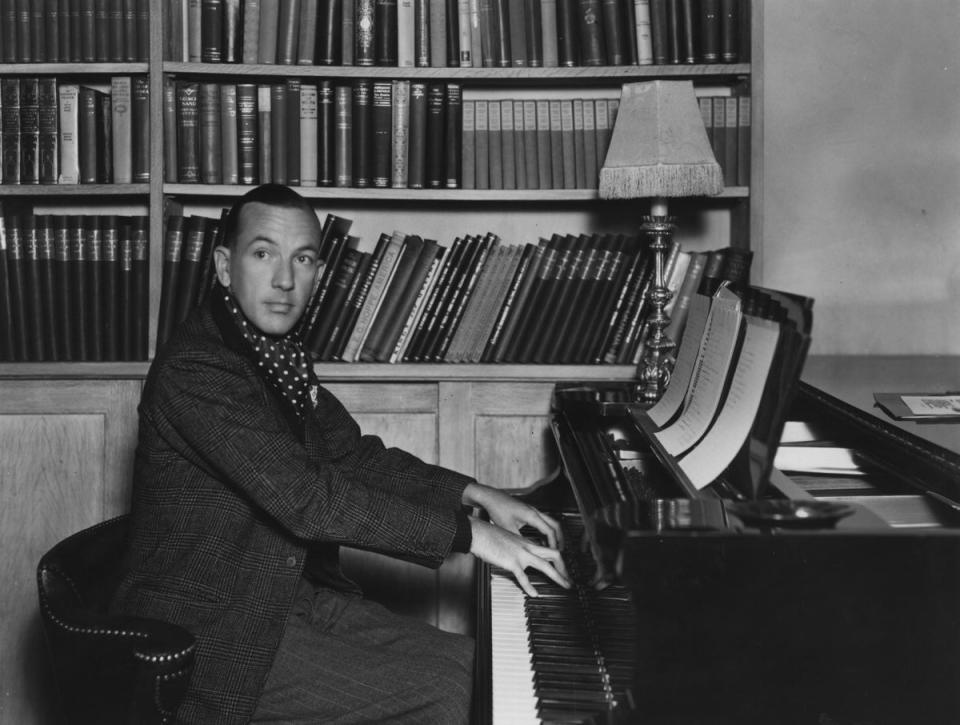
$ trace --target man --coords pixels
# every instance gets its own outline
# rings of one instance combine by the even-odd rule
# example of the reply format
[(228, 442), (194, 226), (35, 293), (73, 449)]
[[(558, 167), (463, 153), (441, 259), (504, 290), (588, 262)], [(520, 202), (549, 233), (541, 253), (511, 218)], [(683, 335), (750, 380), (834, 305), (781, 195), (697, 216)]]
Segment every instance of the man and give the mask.
[[(559, 527), (552, 519), (503, 493), (364, 436), (339, 401), (321, 386), (292, 332), (304, 311), (322, 260), (318, 259), (319, 221), (307, 202), (288, 187), (264, 184), (239, 199), (225, 220), (223, 245), (215, 249), (217, 283), (208, 303), (190, 316), (160, 350), (150, 370), (141, 399), (128, 565), (114, 601), (115, 611), (165, 619), (186, 627), (197, 637), (196, 664), (179, 720), (198, 723), (463, 722), (468, 715), (473, 641), (394, 614), (364, 599), (339, 568), (338, 545), (347, 544), (380, 551), (436, 568), (451, 551), (466, 551), (512, 572), (525, 591), (535, 594), (524, 570), (533, 567), (563, 586), (570, 586), (559, 552)], [(537, 546), (515, 533), (525, 523), (543, 532), (550, 546)], [(491, 522), (466, 515), (467, 507), (483, 507)]]

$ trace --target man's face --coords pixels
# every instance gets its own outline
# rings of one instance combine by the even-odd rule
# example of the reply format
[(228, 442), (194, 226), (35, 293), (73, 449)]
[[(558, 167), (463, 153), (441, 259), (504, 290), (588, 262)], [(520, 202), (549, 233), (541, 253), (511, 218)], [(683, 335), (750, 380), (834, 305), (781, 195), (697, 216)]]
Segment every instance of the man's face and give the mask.
[(320, 227), (316, 216), (301, 209), (280, 207), (255, 202), (245, 205), (240, 213), (236, 243), (233, 248), (217, 247), (215, 251), (216, 271), (221, 284), (229, 287), (248, 320), (267, 335), (282, 336), (292, 329), (305, 310), (319, 266), (318, 253)]

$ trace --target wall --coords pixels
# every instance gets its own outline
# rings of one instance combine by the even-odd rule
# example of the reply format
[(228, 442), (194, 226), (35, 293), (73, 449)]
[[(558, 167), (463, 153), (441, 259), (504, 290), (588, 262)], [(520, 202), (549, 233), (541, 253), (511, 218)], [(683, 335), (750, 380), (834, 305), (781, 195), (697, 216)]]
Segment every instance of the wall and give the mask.
[(764, 199), (762, 283), (806, 294), (816, 298), (813, 353), (960, 354), (960, 42), (960, 4), (953, 0), (926, 0), (916, 3), (888, 0), (805, 0), (801, 3), (772, 0), (763, 4), (764, 106)]

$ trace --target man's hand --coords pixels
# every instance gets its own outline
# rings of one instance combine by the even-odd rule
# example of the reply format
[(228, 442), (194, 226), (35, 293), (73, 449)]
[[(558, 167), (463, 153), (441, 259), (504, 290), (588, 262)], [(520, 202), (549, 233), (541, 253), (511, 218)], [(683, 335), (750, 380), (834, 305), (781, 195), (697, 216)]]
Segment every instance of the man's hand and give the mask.
[(471, 516), (472, 541), (470, 552), (477, 557), (490, 564), (509, 571), (529, 597), (537, 597), (537, 592), (527, 576), (526, 568), (536, 569), (564, 588), (569, 588), (571, 583), (560, 553), (557, 549), (538, 545), (517, 534)]
[(518, 533), (523, 525), (528, 525), (539, 531), (545, 536), (550, 547), (556, 549), (563, 549), (563, 537), (559, 523), (552, 518), (501, 490), (480, 484), (469, 484), (464, 491), (462, 499), (464, 504), (483, 508), (493, 523), (509, 532)]

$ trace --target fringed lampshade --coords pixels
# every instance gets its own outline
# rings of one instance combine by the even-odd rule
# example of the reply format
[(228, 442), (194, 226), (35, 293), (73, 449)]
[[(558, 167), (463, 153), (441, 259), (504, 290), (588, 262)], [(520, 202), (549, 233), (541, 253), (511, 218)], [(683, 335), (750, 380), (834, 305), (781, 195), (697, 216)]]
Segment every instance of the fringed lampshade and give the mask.
[(667, 357), (674, 344), (664, 332), (670, 320), (664, 309), (672, 296), (664, 281), (664, 260), (675, 225), (667, 213), (667, 198), (715, 195), (723, 191), (723, 177), (707, 135), (691, 81), (658, 81), (624, 84), (613, 132), (599, 179), (599, 196), (604, 199), (651, 199), (651, 213), (643, 218), (642, 228), (655, 255), (655, 279), (648, 296), (652, 309), (648, 322), (649, 332), (638, 372), (644, 402), (653, 403), (661, 396), (670, 375)]

